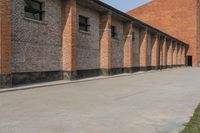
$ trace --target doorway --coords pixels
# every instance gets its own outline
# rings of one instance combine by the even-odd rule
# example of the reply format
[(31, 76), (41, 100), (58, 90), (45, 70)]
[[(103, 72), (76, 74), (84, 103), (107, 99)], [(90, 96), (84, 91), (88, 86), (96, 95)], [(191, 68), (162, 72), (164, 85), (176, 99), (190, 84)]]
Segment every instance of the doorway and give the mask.
[(187, 58), (187, 66), (192, 66), (192, 56), (187, 56), (186, 60)]

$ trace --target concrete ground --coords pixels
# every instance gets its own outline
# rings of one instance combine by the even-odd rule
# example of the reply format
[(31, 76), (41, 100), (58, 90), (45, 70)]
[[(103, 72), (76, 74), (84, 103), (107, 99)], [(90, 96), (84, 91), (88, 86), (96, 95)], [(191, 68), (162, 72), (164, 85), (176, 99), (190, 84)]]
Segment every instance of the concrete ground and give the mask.
[(176, 133), (184, 128), (184, 124), (188, 122), (194, 111), (200, 101), (200, 68), (177, 68), (163, 71), (151, 72), (140, 74), (104, 79), (60, 85), (17, 91), (0, 93), (0, 133)]

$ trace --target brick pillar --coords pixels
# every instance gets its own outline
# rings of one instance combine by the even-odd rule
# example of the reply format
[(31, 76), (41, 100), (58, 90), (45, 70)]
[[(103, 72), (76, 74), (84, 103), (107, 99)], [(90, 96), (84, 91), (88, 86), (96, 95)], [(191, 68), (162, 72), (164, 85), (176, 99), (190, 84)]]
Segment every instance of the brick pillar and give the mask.
[(182, 55), (181, 61), (182, 63), (181, 64), (185, 66), (186, 64), (185, 63), (186, 51), (185, 53), (186, 50), (185, 45), (182, 45), (182, 53), (181, 57)]
[(147, 52), (148, 38), (148, 30), (146, 29), (142, 29), (140, 32), (140, 70), (142, 71), (146, 71), (147, 69)]
[(159, 64), (158, 58), (159, 60), (159, 54), (158, 56), (159, 52), (159, 36), (157, 33), (156, 35), (152, 35), (152, 40), (151, 38), (152, 42), (152, 55), (151, 59), (152, 65), (152, 69), (155, 70), (159, 69), (159, 65), (158, 62)]
[(160, 48), (159, 46), (160, 50), (160, 67), (162, 70), (163, 62), (163, 45), (164, 41), (162, 37), (160, 37), (159, 44)]
[(167, 58), (167, 67), (171, 68), (173, 64), (173, 41), (169, 41), (171, 42), (168, 44)]
[(180, 48), (178, 42), (177, 44), (177, 67), (179, 64), (179, 56)]
[(167, 65), (167, 41), (165, 37), (164, 37), (163, 41), (162, 50), (162, 68), (164, 68), (165, 69)]
[(101, 14), (101, 18), (100, 31), (101, 31), (100, 38), (100, 50), (101, 48), (100, 55), (100, 67), (102, 71), (102, 75), (110, 75), (111, 73), (110, 71), (111, 67), (111, 18), (112, 20), (111, 16), (111, 13), (109, 12), (107, 13)]
[(133, 72), (132, 71), (133, 63), (133, 27), (132, 23), (128, 23), (124, 24), (124, 33), (125, 37), (124, 50), (124, 72), (129, 73)]
[(177, 48), (178, 46), (177, 51), (177, 63), (180, 67), (181, 63), (181, 50), (182, 52), (181, 45), (179, 43), (178, 45)]
[(62, 0), (62, 32), (62, 43), (63, 61), (63, 68), (64, 74), (63, 78), (66, 79), (75, 79), (76, 77), (76, 30), (77, 32), (76, 25), (76, 17), (77, 13), (76, 6), (76, 0)]
[(12, 79), (11, 74), (12, 70), (11, 59), (12, 61), (11, 46), (11, 1), (9, 0), (1, 0), (0, 3), (0, 88), (5, 88), (12, 87)]
[(177, 66), (177, 44), (176, 41), (173, 45), (173, 66)]
[(177, 52), (176, 63), (177, 67), (179, 64), (179, 47), (180, 49), (178, 42), (177, 44)]
[(181, 50), (180, 57), (180, 65), (183, 66), (183, 45), (181, 43), (180, 48), (180, 52)]

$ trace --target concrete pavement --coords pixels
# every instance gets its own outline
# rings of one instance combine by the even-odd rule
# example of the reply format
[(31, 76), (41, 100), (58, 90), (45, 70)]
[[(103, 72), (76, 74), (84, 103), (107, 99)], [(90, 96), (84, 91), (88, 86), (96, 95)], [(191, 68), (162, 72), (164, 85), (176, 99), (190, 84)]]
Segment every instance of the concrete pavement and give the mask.
[(200, 68), (177, 68), (175, 69), (170, 69), (165, 71), (146, 73), (138, 75), (132, 75), (113, 78), (96, 80), (85, 82), (81, 82), (73, 84), (66, 84), (19, 91), (0, 93), (0, 133), (176, 133), (184, 128), (183, 124), (188, 122), (200, 100)]

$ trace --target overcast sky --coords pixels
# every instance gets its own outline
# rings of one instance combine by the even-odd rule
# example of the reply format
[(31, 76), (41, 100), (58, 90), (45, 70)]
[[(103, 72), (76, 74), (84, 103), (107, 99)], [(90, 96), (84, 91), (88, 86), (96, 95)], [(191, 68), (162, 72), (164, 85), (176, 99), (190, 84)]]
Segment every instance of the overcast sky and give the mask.
[(122, 12), (126, 12), (132, 9), (142, 5), (151, 1), (152, 0), (101, 0), (101, 1), (106, 3), (118, 9), (119, 10), (124, 11)]

